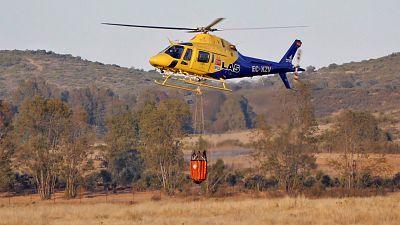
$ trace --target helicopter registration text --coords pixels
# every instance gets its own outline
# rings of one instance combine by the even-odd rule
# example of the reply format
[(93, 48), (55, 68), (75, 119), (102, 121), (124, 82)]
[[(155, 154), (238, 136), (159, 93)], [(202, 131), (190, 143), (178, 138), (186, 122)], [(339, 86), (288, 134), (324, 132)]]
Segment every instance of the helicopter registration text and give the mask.
[(255, 73), (261, 72), (266, 73), (270, 72), (272, 69), (272, 67), (270, 66), (252, 66), (252, 72)]

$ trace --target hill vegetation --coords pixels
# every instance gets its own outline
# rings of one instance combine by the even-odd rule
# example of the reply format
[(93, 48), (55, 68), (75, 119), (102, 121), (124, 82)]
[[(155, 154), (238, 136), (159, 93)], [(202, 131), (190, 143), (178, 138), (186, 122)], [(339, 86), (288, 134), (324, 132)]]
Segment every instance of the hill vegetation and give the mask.
[[(0, 81), (3, 88), (1, 94), (4, 100), (0, 102), (0, 189), (22, 193), (27, 190), (36, 192), (44, 199), (50, 199), (56, 190), (64, 190), (66, 198), (76, 198), (80, 187), (91, 191), (148, 190), (163, 190), (170, 195), (178, 193), (193, 194), (190, 179), (185, 173), (187, 164), (184, 159), (183, 150), (193, 150), (193, 146), (204, 149), (209, 144), (201, 138), (190, 148), (180, 141), (194, 132), (192, 117), (196, 99), (194, 94), (165, 88), (155, 87), (152, 81), (157, 73), (91, 62), (75, 57), (43, 51), (1, 51), (0, 56)], [(367, 195), (371, 193), (383, 193), (398, 190), (400, 174), (385, 163), (385, 157), (369, 158), (369, 154), (400, 153), (400, 147), (396, 140), (399, 136), (398, 82), (395, 82), (398, 53), (380, 59), (342, 65), (331, 65), (316, 71), (310, 67), (303, 75), (304, 82), (294, 84), (297, 91), (289, 91), (283, 88), (281, 82), (275, 77), (264, 82), (247, 80), (230, 83), (234, 91), (230, 93), (209, 90), (204, 96), (205, 127), (207, 133), (221, 133), (254, 128), (257, 133), (247, 145), (252, 151), (255, 167), (242, 170), (228, 167), (221, 158), (209, 167), (209, 175), (207, 181), (201, 185), (200, 193), (218, 196), (231, 189), (236, 193), (244, 190), (273, 192), (277, 190), (289, 195), (328, 196)], [(329, 162), (337, 174), (326, 174), (319, 170), (315, 153), (338, 153), (337, 158)]]
[[(0, 51), (0, 99), (15, 99), (15, 92), (19, 89), (27, 89), (20, 83), (29, 80), (35, 80), (57, 89), (57, 91), (50, 88), (40, 93), (44, 97), (52, 96), (62, 98), (73, 96), (69, 92), (79, 89), (82, 93), (87, 87), (93, 92), (103, 92), (121, 101), (120, 104), (134, 108), (143, 106), (143, 98), (157, 100), (177, 97), (183, 99), (190, 104), (195, 101), (194, 96), (189, 93), (162, 88), (152, 88), (156, 86), (152, 81), (160, 76), (153, 71), (145, 71), (133, 68), (124, 68), (117, 65), (107, 65), (97, 62), (91, 62), (80, 58), (42, 50), (32, 51)], [(302, 76), (302, 80), (311, 86), (311, 96), (317, 118), (325, 118), (344, 109), (363, 110), (381, 114), (379, 115), (387, 121), (387, 127), (400, 123), (400, 111), (398, 107), (400, 103), (400, 63), (400, 53), (395, 53), (385, 57), (340, 65), (332, 64), (317, 71), (311, 65)], [(208, 91), (205, 96), (205, 121), (208, 132), (221, 132), (244, 129), (254, 127), (255, 115), (264, 115), (268, 122), (278, 124), (282, 122), (282, 109), (278, 103), (282, 101), (291, 101), (291, 99), (281, 99), (285, 92), (280, 81), (277, 77), (267, 78), (262, 82), (258, 79), (253, 80), (245, 79), (237, 83), (230, 83), (235, 91), (231, 93), (223, 93), (216, 91)], [(78, 99), (91, 97), (81, 93), (74, 96)], [(400, 132), (391, 128), (391, 132), (395, 134), (395, 139), (399, 138)], [(235, 113), (231, 115), (227, 112), (237, 111), (238, 107), (244, 110), (240, 113)], [(105, 121), (97, 121), (101, 128), (104, 128)], [(227, 124), (226, 120), (233, 120), (235, 124)], [(29, 96), (33, 93), (25, 93)]]
[(31, 51), (22, 51), (16, 50), (10, 51), (2, 50), (0, 54), (0, 98), (6, 98), (11, 96), (12, 91), (17, 88), (19, 81), (35, 78), (41, 78), (47, 82), (55, 85), (61, 89), (81, 88), (94, 85), (99, 88), (112, 89), (122, 96), (128, 93), (137, 94), (140, 89), (145, 89), (146, 86), (153, 85), (152, 78), (157, 74), (133, 68), (124, 68), (117, 65), (106, 65), (102, 63), (84, 60), (79, 57), (74, 57), (70, 55), (63, 55), (48, 51), (43, 50)]

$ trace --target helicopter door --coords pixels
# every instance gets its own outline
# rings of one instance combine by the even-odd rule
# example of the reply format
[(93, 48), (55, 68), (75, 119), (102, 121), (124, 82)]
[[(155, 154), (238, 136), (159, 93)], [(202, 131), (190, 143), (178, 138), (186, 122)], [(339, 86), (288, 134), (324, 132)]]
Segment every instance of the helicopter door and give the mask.
[(207, 73), (209, 72), (209, 70), (211, 62), (211, 54), (208, 52), (199, 50), (197, 53), (197, 57), (195, 61), (194, 61), (192, 65), (192, 69), (197, 70), (200, 72)]
[(180, 67), (184, 69), (185, 71), (185, 69), (189, 69), (191, 65), (191, 62), (193, 50), (191, 48), (187, 48), (185, 53), (180, 63), (181, 64)]

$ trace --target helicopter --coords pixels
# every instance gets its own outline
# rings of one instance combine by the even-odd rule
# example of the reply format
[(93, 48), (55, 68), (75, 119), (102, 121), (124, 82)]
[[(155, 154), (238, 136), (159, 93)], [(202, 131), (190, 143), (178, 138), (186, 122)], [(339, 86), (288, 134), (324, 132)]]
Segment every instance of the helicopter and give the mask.
[[(202, 87), (215, 89), (225, 91), (233, 91), (226, 85), (226, 80), (237, 78), (251, 77), (275, 74), (279, 74), (284, 86), (288, 89), (293, 89), (287, 77), (287, 73), (294, 73), (293, 80), (299, 80), (299, 72), (306, 71), (299, 64), (301, 53), (300, 48), (303, 43), (299, 40), (295, 40), (279, 62), (276, 62), (245, 56), (240, 53), (234, 45), (224, 39), (209, 33), (227, 30), (248, 30), (271, 29), (279, 29), (305, 27), (305, 26), (265, 27), (243, 28), (218, 29), (214, 27), (225, 18), (217, 18), (207, 26), (194, 28), (178, 27), (155, 26), (107, 23), (101, 23), (106, 25), (156, 29), (179, 30), (191, 33), (199, 33), (187, 42), (178, 42), (170, 41), (169, 46), (159, 53), (149, 59), (150, 64), (156, 68), (163, 76), (164, 80), (155, 80), (155, 83), (164, 86), (195, 92), (196, 96), (200, 96), (199, 107), (195, 106), (195, 119), (198, 112), (202, 115)], [(200, 152), (193, 151), (190, 162), (190, 172), (191, 178), (194, 183), (199, 184), (207, 179), (207, 158), (206, 151)], [(199, 116), (202, 123), (199, 127), (204, 133), (204, 115)], [(293, 64), (293, 59), (297, 59), (297, 63)], [(195, 122), (195, 131), (197, 128), (197, 122)]]
[[(267, 75), (278, 74), (283, 82), (284, 86), (288, 89), (293, 89), (287, 77), (287, 73), (294, 73), (293, 80), (299, 81), (299, 72), (306, 71), (299, 64), (301, 53), (300, 48), (302, 44), (301, 40), (296, 39), (292, 44), (279, 62), (275, 62), (246, 56), (241, 54), (234, 45), (224, 39), (209, 33), (230, 30), (249, 30), (272, 29), (280, 29), (306, 27), (306, 26), (259, 27), (247, 28), (237, 28), (219, 29), (214, 27), (225, 18), (217, 18), (207, 26), (194, 28), (157, 26), (137, 25), (113, 23), (101, 23), (106, 25), (156, 29), (179, 30), (191, 33), (199, 33), (187, 42), (175, 42), (170, 40), (169, 46), (159, 53), (149, 59), (150, 64), (159, 72), (163, 75), (163, 80), (155, 80), (155, 83), (164, 86), (195, 92), (201, 94), (200, 88), (203, 87), (226, 91), (232, 91), (225, 82), (229, 79), (251, 77)], [(297, 59), (297, 63), (293, 64), (293, 59)], [(172, 81), (178, 81), (178, 84)]]

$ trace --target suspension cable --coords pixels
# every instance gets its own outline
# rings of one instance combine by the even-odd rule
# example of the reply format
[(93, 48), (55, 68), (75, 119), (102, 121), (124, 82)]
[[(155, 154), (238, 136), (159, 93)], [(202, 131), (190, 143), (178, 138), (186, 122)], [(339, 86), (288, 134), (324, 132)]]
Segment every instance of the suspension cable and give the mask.
[(194, 134), (197, 134), (198, 130), (197, 131), (198, 124), (197, 120), (197, 116), (198, 112), (197, 114), (198, 108), (197, 110), (198, 106), (198, 97), (196, 92), (195, 98), (195, 102), (194, 117)]
[(198, 134), (203, 135), (205, 134), (204, 112), (204, 105), (203, 94), (200, 89), (200, 87), (198, 87), (198, 91), (196, 92), (195, 99), (194, 118), (194, 134)]
[(204, 115), (204, 107), (203, 96), (204, 95), (200, 94), (200, 102), (201, 106), (200, 104), (201, 114), (201, 127), (202, 125), (201, 130), (202, 128), (201, 132), (201, 135), (204, 135), (205, 133)]

